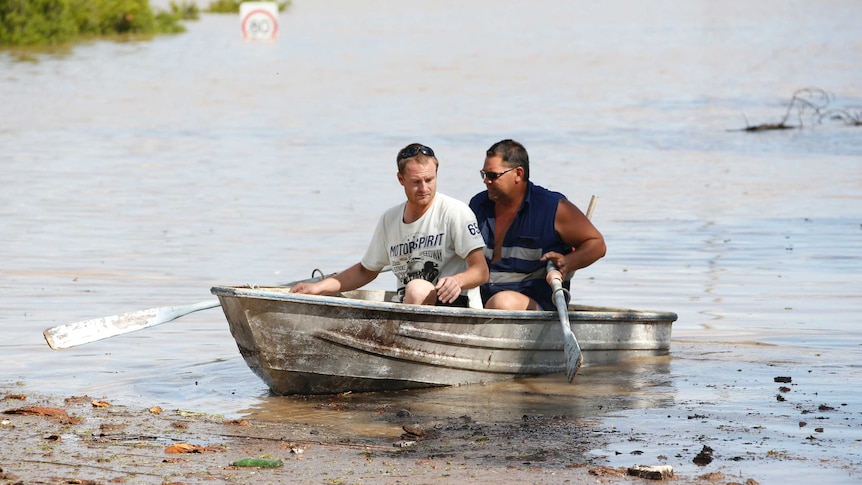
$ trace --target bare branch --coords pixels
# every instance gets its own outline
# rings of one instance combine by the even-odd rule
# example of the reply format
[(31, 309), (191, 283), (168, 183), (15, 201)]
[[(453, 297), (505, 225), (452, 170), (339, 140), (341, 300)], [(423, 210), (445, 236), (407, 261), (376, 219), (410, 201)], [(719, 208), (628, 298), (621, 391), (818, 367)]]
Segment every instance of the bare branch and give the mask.
[[(838, 109), (826, 109), (833, 100), (835, 96), (821, 88), (803, 88), (795, 91), (781, 120), (776, 123), (765, 123), (751, 126), (746, 118), (746, 128), (728, 131), (742, 131), (753, 132), (799, 128), (804, 126), (804, 119), (809, 119), (815, 123), (821, 123), (825, 119), (842, 120), (847, 126), (862, 126), (862, 110)], [(787, 125), (788, 120), (795, 114), (798, 125)]]

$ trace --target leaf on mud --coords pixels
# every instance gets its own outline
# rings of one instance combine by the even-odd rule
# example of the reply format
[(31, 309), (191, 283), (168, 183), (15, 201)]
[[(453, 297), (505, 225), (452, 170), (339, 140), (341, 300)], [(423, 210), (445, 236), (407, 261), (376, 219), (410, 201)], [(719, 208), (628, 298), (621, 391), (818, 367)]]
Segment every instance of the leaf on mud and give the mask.
[(154, 406), (148, 409), (148, 410), (150, 413), (158, 415), (162, 413), (163, 411), (161, 407), (157, 406)]
[(58, 408), (54, 408), (33, 406), (27, 406), (29, 407), (24, 407), (8, 409), (2, 412), (6, 414), (35, 415), (55, 417), (65, 418), (69, 417), (66, 411)]
[(203, 447), (199, 445), (195, 445), (184, 443), (168, 446), (164, 452), (171, 454), (192, 453), (203, 453)]
[(223, 449), (216, 447), (209, 447), (184, 443), (176, 444), (166, 447), (165, 453), (172, 454), (193, 453), (216, 452), (224, 451)]
[(26, 400), (27, 396), (23, 394), (8, 394), (2, 399), (7, 400)]
[(425, 434), (424, 428), (418, 425), (407, 424), (402, 427), (403, 430), (409, 434), (421, 437)]
[(177, 409), (176, 412), (177, 415), (185, 417), (195, 417), (195, 416), (199, 417), (206, 416), (206, 412), (197, 412), (181, 410)]
[(238, 419), (240, 420), (235, 420), (225, 421), (224, 423), (225, 425), (242, 426), (251, 426), (251, 424), (248, 420), (244, 419)]
[(114, 424), (108, 423), (104, 423), (100, 425), (100, 431), (104, 432), (117, 431), (121, 430), (127, 427), (127, 423), (122, 423)]
[(93, 407), (97, 407), (106, 408), (111, 406), (111, 405), (108, 401), (93, 400), (91, 403)]
[(185, 443), (176, 444), (166, 447), (165, 452), (169, 454), (192, 453), (202, 453), (202, 447), (198, 445), (194, 445)]

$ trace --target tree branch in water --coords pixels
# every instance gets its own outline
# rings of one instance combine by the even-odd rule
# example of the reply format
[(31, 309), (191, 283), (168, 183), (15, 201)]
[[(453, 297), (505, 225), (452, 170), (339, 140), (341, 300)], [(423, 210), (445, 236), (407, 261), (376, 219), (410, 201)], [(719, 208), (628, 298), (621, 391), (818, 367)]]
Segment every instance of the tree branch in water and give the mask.
[[(862, 126), (862, 111), (846, 109), (826, 109), (835, 96), (820, 88), (803, 88), (794, 92), (783, 117), (778, 123), (767, 123), (756, 125), (750, 125), (746, 119), (746, 128), (731, 131), (759, 132), (763, 131), (802, 128), (804, 124), (802, 120), (807, 119), (814, 123), (820, 123), (825, 119), (842, 120), (847, 126)], [(788, 124), (788, 120), (794, 115), (797, 121), (797, 125)]]

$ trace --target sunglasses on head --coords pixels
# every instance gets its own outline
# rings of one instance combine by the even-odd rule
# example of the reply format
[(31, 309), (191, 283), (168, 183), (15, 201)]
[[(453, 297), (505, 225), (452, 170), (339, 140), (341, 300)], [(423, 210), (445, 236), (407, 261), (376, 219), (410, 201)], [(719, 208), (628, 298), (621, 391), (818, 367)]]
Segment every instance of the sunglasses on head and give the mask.
[(483, 181), (488, 180), (492, 182), (499, 178), (501, 176), (519, 167), (518, 166), (507, 169), (501, 172), (491, 172), (483, 170), (479, 171), (481, 177)]
[(434, 151), (429, 147), (419, 144), (413, 144), (406, 147), (399, 152), (398, 157), (398, 161), (405, 159), (413, 157), (420, 153), (430, 157), (436, 156), (435, 155)]

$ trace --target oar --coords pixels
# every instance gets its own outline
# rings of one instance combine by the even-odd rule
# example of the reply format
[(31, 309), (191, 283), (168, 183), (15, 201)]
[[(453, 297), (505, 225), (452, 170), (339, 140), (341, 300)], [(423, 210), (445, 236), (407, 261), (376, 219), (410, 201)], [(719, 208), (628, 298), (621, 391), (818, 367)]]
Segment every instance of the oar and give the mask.
[[(49, 346), (53, 349), (64, 349), (147, 328), (166, 323), (191, 313), (220, 306), (219, 299), (211, 299), (190, 305), (158, 307), (61, 325), (44, 330), (43, 334)], [(292, 286), (301, 281), (306, 282), (321, 280), (325, 275), (289, 283), (281, 286)]]
[[(566, 355), (567, 373), (568, 382), (571, 382), (583, 363), (583, 356), (576, 338), (571, 329), (568, 313), (568, 307), (565, 297), (565, 290), (562, 286), (563, 275), (560, 272), (552, 260), (547, 261), (547, 273), (546, 280), (551, 285), (553, 293), (553, 298), (556, 306), (564, 337), (564, 350)], [(597, 199), (595, 195), (592, 197), (586, 213), (587, 218), (591, 218)]]
[[(177, 306), (158, 307), (56, 326), (42, 331), (49, 346), (55, 350), (68, 348), (159, 325), (198, 311), (220, 306), (219, 300), (213, 299), (192, 304)], [(292, 286), (300, 282), (307, 282), (318, 281), (330, 275), (320, 276), (284, 284), (279, 286)], [(387, 265), (380, 271), (385, 272), (391, 271), (391, 266)]]

